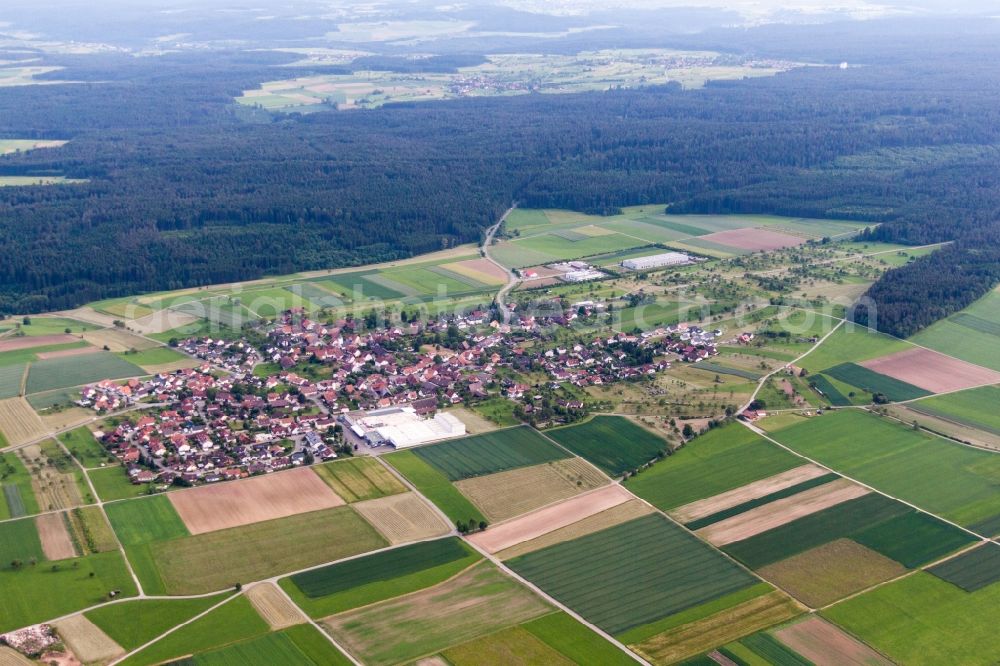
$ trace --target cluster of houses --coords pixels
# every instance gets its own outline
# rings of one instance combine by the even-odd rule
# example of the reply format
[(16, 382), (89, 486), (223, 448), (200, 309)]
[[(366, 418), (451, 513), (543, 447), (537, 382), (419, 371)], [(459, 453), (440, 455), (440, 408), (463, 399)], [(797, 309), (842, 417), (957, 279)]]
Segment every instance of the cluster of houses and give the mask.
[[(438, 407), (499, 395), (530, 405), (534, 393), (529, 385), (516, 381), (517, 373), (544, 370), (556, 384), (567, 382), (582, 388), (651, 376), (670, 368), (670, 354), (692, 363), (716, 354), (715, 341), (721, 333), (681, 324), (639, 334), (617, 333), (565, 347), (544, 345), (539, 330), (554, 323), (552, 316), (520, 316), (511, 324), (491, 323), (483, 312), (421, 324), (363, 330), (357, 322), (345, 320), (329, 324), (313, 321), (299, 311), (288, 311), (253, 346), (249, 341), (196, 338), (178, 343), (181, 350), (203, 362), (196, 368), (179, 370), (121, 384), (106, 380), (82, 389), (79, 404), (103, 413), (131, 406), (142, 409), (141, 417), (118, 420), (100, 436), (105, 447), (126, 465), (133, 482), (210, 482), (270, 471), (335, 457), (343, 423), (350, 427), (349, 414), (403, 407), (423, 419), (432, 419)], [(586, 303), (558, 318), (587, 316)], [(581, 400), (566, 408), (584, 409)]]

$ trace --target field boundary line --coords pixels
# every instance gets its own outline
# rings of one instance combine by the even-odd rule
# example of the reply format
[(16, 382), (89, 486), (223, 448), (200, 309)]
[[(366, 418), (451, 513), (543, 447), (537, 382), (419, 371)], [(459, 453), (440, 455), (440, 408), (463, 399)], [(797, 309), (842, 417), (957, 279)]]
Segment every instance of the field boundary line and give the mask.
[(20, 381), (18, 397), (22, 397), (22, 398), (26, 396), (26, 386), (32, 362), (28, 361), (25, 365), (25, 369), (24, 370)]
[(831, 472), (835, 473), (850, 481), (871, 491), (903, 504), (951, 525), (975, 537), (981, 541), (989, 541), (990, 539), (974, 531), (906, 500), (899, 498), (861, 481), (794, 450), (772, 437), (766, 432), (752, 424), (739, 420), (739, 423), (764, 439), (792, 454)]
[(329, 632), (324, 630), (321, 626), (300, 607), (295, 602), (287, 592), (279, 585), (275, 583), (273, 586), (279, 590), (281, 595), (306, 618), (307, 622), (323, 635), (337, 650), (356, 666), (364, 666), (355, 657), (336, 641), (334, 637)]
[[(202, 612), (175, 626), (144, 644), (110, 662), (108, 666), (113, 666), (151, 646), (167, 636), (196, 621), (238, 597), (243, 596), (243, 591), (233, 594)], [(233, 643), (229, 643), (219, 647), (225, 647)]]

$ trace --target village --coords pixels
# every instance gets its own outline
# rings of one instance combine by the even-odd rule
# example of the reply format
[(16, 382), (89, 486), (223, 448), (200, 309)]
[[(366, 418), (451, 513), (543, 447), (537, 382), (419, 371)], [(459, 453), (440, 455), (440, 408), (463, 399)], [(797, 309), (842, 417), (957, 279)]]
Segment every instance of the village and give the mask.
[[(589, 302), (574, 303), (567, 314), (516, 316), (512, 324), (501, 324), (481, 311), (403, 327), (365, 329), (358, 320), (317, 323), (296, 310), (287, 311), (252, 345), (248, 336), (235, 340), (194, 338), (178, 342), (178, 349), (202, 362), (198, 366), (121, 383), (105, 380), (82, 388), (78, 405), (105, 414), (134, 409), (128, 418), (115, 417), (96, 435), (108, 452), (121, 460), (132, 483), (193, 485), (235, 479), (328, 460), (367, 447), (375, 453), (466, 435), (464, 424), (439, 409), (499, 397), (515, 402), (520, 415), (535, 411), (539, 387), (523, 379), (528, 372), (546, 374), (549, 388), (598, 386), (636, 380), (670, 369), (672, 360), (694, 363), (718, 354), (715, 344), (722, 332), (679, 324), (637, 334), (614, 332), (564, 346), (547, 344), (542, 332), (590, 314), (598, 307)], [(586, 414), (587, 404), (568, 395), (556, 405), (561, 413)]]

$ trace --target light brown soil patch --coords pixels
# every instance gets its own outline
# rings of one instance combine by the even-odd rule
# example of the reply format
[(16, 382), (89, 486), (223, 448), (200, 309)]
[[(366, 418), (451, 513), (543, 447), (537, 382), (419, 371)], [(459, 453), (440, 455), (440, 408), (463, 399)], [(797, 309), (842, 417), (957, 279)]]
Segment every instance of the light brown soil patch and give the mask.
[(63, 317), (90, 324), (101, 326), (109, 327), (113, 326), (116, 317), (103, 313), (98, 312), (88, 307), (83, 307), (72, 310), (52, 313), (54, 316)]
[(762, 568), (758, 572), (762, 577), (780, 587), (813, 608), (820, 608), (861, 590), (904, 574), (908, 570), (899, 563), (848, 539), (839, 539)]
[[(536, 273), (538, 278), (542, 279), (547, 278), (556, 278), (563, 275), (563, 271), (550, 268), (543, 265), (523, 269), (520, 273), (524, 274), (530, 271)], [(535, 281), (530, 283), (534, 285)]]
[(478, 507), (491, 522), (498, 522), (510, 519), (546, 505), (604, 485), (609, 481), (594, 468), (580, 459), (572, 458), (458, 481), (454, 485)]
[(508, 277), (505, 270), (488, 259), (480, 258), (451, 263), (442, 265), (442, 267), (470, 278), (488, 284), (494, 284), (498, 285), (506, 283)]
[(413, 492), (410, 492), (356, 503), (351, 506), (370, 523), (393, 545), (444, 535), (452, 529), (438, 514)]
[(13, 649), (7, 646), (0, 646), (0, 666), (35, 666), (35, 662), (33, 662)]
[(492, 431), (500, 428), (497, 424), (483, 417), (472, 410), (462, 407), (448, 409), (448, 412), (464, 423), (468, 434), (477, 434)]
[(775, 631), (774, 636), (798, 653), (818, 666), (891, 666), (892, 662), (864, 644), (817, 616), (814, 615), (802, 621)]
[(613, 235), (617, 232), (599, 226), (591, 225), (585, 225), (587, 226), (578, 227), (572, 230), (590, 237), (598, 237), (602, 236)]
[(309, 468), (298, 469), (188, 490), (170, 494), (169, 498), (191, 534), (198, 534), (340, 506), (345, 503)]
[(307, 619), (302, 612), (278, 587), (271, 583), (261, 583), (253, 586), (246, 592), (246, 596), (253, 606), (269, 625), (272, 630), (279, 630), (293, 625), (305, 623)]
[(416, 666), (449, 666), (449, 662), (441, 656), (433, 656), (431, 657), (424, 658), (415, 662)]
[(101, 350), (94, 347), (81, 347), (69, 349), (46, 352), (40, 352), (36, 355), (39, 360), (45, 360), (58, 358), (100, 353)]
[(163, 309), (129, 322), (128, 327), (144, 335), (157, 334), (193, 323), (199, 319), (195, 316), (170, 309)]
[(698, 534), (716, 546), (720, 546), (739, 541), (775, 528), (797, 519), (817, 512), (846, 501), (868, 494), (869, 490), (846, 479), (841, 479), (767, 504), (716, 523), (697, 531)]
[(73, 343), (80, 342), (79, 338), (71, 335), (61, 334), (56, 335), (36, 336), (13, 337), (0, 340), (0, 352), (5, 352), (44, 346)]
[(913, 348), (863, 362), (859, 364), (877, 373), (883, 374), (935, 393), (947, 392), (983, 385), (1000, 383), (1000, 373), (923, 348)]
[(4, 400), (0, 400), (0, 428), (9, 445), (14, 446), (38, 439), (46, 435), (48, 431), (44, 424), (27, 401), (23, 398), (11, 398)]
[(93, 412), (82, 408), (75, 407), (64, 409), (50, 413), (46, 411), (39, 415), (46, 429), (54, 431), (65, 429), (81, 425), (90, 422), (96, 414)]
[(192, 368), (202, 364), (198, 359), (186, 358), (172, 362), (163, 364), (145, 364), (140, 366), (143, 370), (152, 375), (172, 372), (181, 369)]
[(725, 644), (779, 623), (800, 613), (802, 609), (790, 598), (778, 590), (750, 600), (703, 619), (673, 628), (630, 647), (649, 661), (655, 664), (675, 663), (719, 645)]
[(35, 520), (45, 558), (50, 561), (69, 559), (77, 556), (72, 540), (68, 531), (62, 513), (51, 513), (38, 516)]
[(37, 443), (18, 449), (18, 453), (31, 475), (31, 485), (41, 511), (49, 511), (80, 506), (83, 502), (79, 488), (72, 473), (62, 473), (56, 467), (46, 464), (46, 457)]
[(566, 526), (554, 530), (536, 538), (515, 545), (495, 553), (499, 559), (506, 560), (550, 546), (594, 533), (632, 520), (655, 512), (650, 506), (640, 500), (634, 499), (617, 505)]
[(125, 654), (125, 650), (97, 626), (80, 613), (54, 623), (54, 625), (65, 644), (79, 661), (86, 664), (106, 663)]
[(671, 516), (680, 522), (687, 523), (739, 505), (826, 474), (828, 471), (812, 464), (807, 464), (720, 494), (682, 506), (669, 512)]
[(107, 346), (109, 351), (117, 353), (133, 350), (144, 350), (159, 346), (157, 342), (149, 340), (117, 328), (110, 328), (82, 333), (86, 341), (99, 348)]
[(491, 527), (484, 532), (478, 533), (468, 537), (471, 542), (491, 553), (495, 553), (520, 543), (539, 537), (555, 530), (572, 524), (635, 498), (622, 488), (615, 484), (565, 501), (503, 524)]
[(807, 239), (778, 232), (757, 228), (729, 230), (718, 232), (699, 237), (702, 240), (753, 252), (760, 251), (768, 251), (801, 245)]

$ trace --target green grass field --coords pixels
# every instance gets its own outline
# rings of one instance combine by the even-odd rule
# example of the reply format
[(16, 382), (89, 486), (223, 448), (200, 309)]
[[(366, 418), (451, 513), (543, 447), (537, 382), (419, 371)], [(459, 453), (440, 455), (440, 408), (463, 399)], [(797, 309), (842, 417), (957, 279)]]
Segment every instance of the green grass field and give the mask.
[(970, 593), (976, 591), (1000, 581), (1000, 545), (990, 542), (933, 567), (927, 570), (932, 574)]
[(44, 345), (40, 346), (3, 352), (0, 352), (0, 366), (7, 366), (11, 365), (37, 361), (40, 353), (59, 351), (88, 347), (89, 343), (82, 341), (63, 344)]
[(37, 514), (40, 510), (31, 484), (31, 475), (19, 457), (13, 453), (0, 453), (0, 489), (2, 493), (0, 500), (0, 520)]
[(648, 245), (650, 240), (632, 237), (619, 233), (584, 238), (579, 240), (570, 240), (552, 233), (533, 236), (512, 242), (504, 241), (491, 249), (491, 255), (501, 263), (512, 268), (517, 268), (556, 261), (576, 259), (613, 251), (625, 250)]
[(103, 352), (84, 355), (50, 359), (36, 362), (31, 364), (26, 386), (26, 393), (35, 393), (76, 386), (105, 379), (113, 379), (145, 375), (145, 371), (112, 353)]
[(836, 330), (833, 334), (801, 360), (799, 365), (814, 373), (819, 372), (842, 363), (863, 361), (912, 348), (907, 342), (857, 326), (850, 326), (846, 324)]
[(800, 465), (802, 460), (759, 437), (745, 427), (734, 424), (713, 430), (697, 438), (672, 455), (626, 481), (626, 486), (633, 492), (663, 510), (671, 509), (696, 500), (706, 498), (779, 473)]
[(121, 590), (121, 598), (135, 596), (136, 589), (119, 552), (115, 551), (61, 561), (56, 564), (40, 563), (34, 566), (26, 565), (16, 571), (6, 566), (0, 569), (0, 588), (4, 591), (0, 597), (0, 633), (75, 612), (108, 600), (108, 591)]
[[(196, 535), (140, 544), (126, 548), (130, 559), (145, 588), (162, 590), (172, 594), (197, 594), (219, 590), (240, 582), (249, 582), (381, 548), (389, 544), (372, 527), (350, 508), (345, 506)], [(205, 566), (206, 562), (224, 563), (224, 566)]]
[(24, 335), (31, 336), (59, 335), (65, 333), (65, 329), (69, 328), (71, 333), (76, 334), (91, 330), (96, 330), (103, 327), (94, 324), (68, 318), (43, 316), (30, 317), (30, 324), (24, 324), (21, 319), (0, 322), (0, 326), (12, 326), (19, 325), (19, 329)]
[(162, 495), (152, 497), (108, 504), (105, 509), (112, 526), (124, 546), (133, 546), (153, 542), (188, 536), (188, 531), (168, 498)]
[(1000, 515), (1000, 493), (996, 492), (997, 480), (1000, 476), (1000, 457), (993, 453), (974, 449), (917, 431), (897, 423), (857, 410), (842, 410), (780, 430), (774, 434), (775, 439), (835, 470), (923, 508), (966, 526)]
[(652, 460), (666, 449), (666, 442), (660, 437), (623, 417), (613, 416), (596, 416), (585, 423), (547, 431), (546, 435), (568, 449), (593, 463), (613, 477), (617, 477)]
[(914, 335), (911, 340), (916, 343), (955, 357), (996, 370), (1000, 371), (1000, 356), (996, 352), (1000, 339), (1000, 291), (994, 290), (957, 314), (937, 322)]
[(0, 569), (13, 570), (12, 561), (19, 560), (27, 567), (32, 559), (38, 562), (45, 560), (34, 519), (27, 518), (20, 520), (0, 523)]
[(146, 486), (132, 484), (121, 466), (116, 465), (111, 467), (90, 469), (86, 472), (97, 492), (100, 499), (104, 501), (138, 498), (146, 495)]
[(181, 361), (189, 360), (193, 368), (198, 362), (168, 347), (154, 347), (154, 348), (138, 351), (134, 353), (122, 353), (116, 355), (124, 360), (134, 365), (142, 367), (172, 364)]
[(996, 410), (1000, 402), (1000, 386), (989, 386), (933, 397), (910, 404), (908, 408), (927, 414), (1000, 435), (1000, 410)]
[(58, 435), (59, 441), (63, 443), (72, 456), (85, 468), (97, 468), (103, 463), (115, 464), (113, 456), (110, 456), (100, 443), (96, 439), (88, 428), (82, 427)]
[(16, 364), (0, 366), (0, 399), (16, 397), (20, 394), (22, 380), (27, 366), (24, 362)]
[(896, 561), (908, 568), (914, 568), (938, 559), (973, 542), (974, 538), (967, 533), (926, 513), (911, 511), (853, 535), (855, 541)]
[(196, 655), (193, 660), (196, 665), (215, 666), (271, 666), (277, 664), (301, 664), (305, 666), (349, 666), (352, 662), (335, 647), (311, 625), (299, 625), (276, 632), (260, 636)]
[(1000, 636), (992, 620), (1000, 603), (1000, 584), (994, 584), (973, 593), (969, 593), (928, 573), (920, 572), (840, 603), (824, 611), (822, 615), (874, 647), (897, 663), (918, 665), (949, 664), (987, 665), (996, 663), (996, 655), (1000, 653)]
[(670, 615), (755, 584), (758, 580), (732, 563), (696, 537), (656, 513), (617, 526), (515, 558), (506, 562), (510, 567), (591, 622), (611, 633), (620, 633), (661, 619)]
[(126, 650), (133, 650), (157, 637), (173, 627), (184, 622), (223, 600), (229, 592), (204, 598), (168, 600), (160, 599), (136, 600), (105, 606), (86, 612), (84, 615)]
[(816, 374), (809, 377), (809, 383), (821, 392), (831, 405), (840, 407), (852, 405), (851, 400), (846, 396), (835, 386), (831, 382), (827, 377), (821, 374)]
[(375, 459), (367, 457), (349, 458), (315, 466), (311, 468), (342, 498), (348, 502), (363, 501), (405, 492), (407, 488)]
[(383, 458), (412, 483), (417, 489), (440, 509), (453, 521), (467, 521), (471, 519), (478, 522), (486, 519), (481, 513), (449, 480), (444, 474), (426, 462), (413, 451), (400, 451), (388, 455)]
[(146, 666), (163, 663), (184, 656), (208, 651), (269, 633), (269, 626), (256, 612), (245, 596), (239, 596), (204, 616), (167, 636), (120, 663), (126, 666)]
[(481, 557), (455, 537), (405, 546), (294, 575), (280, 581), (281, 586), (309, 616), (319, 618), (432, 586), (449, 578), (478, 561)]
[(569, 457), (567, 453), (553, 444), (527, 425), (472, 436), (414, 449), (416, 455), (439, 470), (452, 481), (563, 459)]
[(563, 612), (556, 612), (525, 623), (521, 627), (535, 636), (554, 649), (574, 662), (580, 664), (599, 664), (605, 666), (631, 666), (636, 662), (619, 649), (569, 615)]
[(842, 478), (833, 473), (820, 476), (747, 501), (684, 524), (686, 528), (694, 531), (748, 511), (754, 508), (768, 504), (777, 500), (792, 496), (804, 491), (830, 482)]
[(869, 393), (880, 393), (886, 396), (889, 400), (896, 401), (912, 400), (930, 395), (930, 392), (894, 378), (880, 374), (854, 363), (843, 363), (823, 370), (824, 374), (846, 384), (860, 388)]

